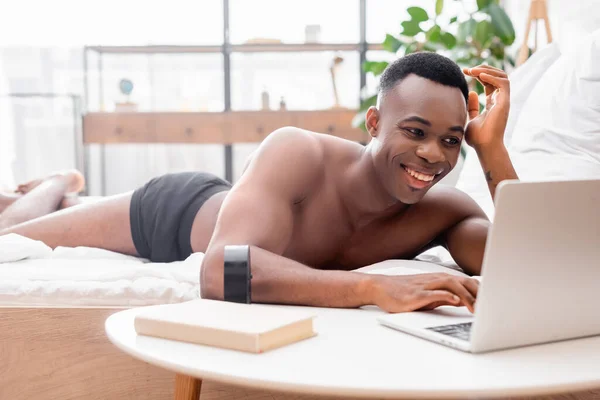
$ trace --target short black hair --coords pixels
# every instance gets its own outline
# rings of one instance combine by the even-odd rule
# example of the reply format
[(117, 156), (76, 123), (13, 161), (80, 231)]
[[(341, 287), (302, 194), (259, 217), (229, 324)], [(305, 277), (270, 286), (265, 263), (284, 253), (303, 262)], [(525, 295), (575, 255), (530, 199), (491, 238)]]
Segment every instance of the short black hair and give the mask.
[(410, 74), (414, 74), (441, 84), (447, 86), (455, 87), (461, 90), (466, 102), (468, 103), (468, 86), (464, 75), (461, 69), (455, 62), (448, 58), (439, 54), (431, 52), (424, 51), (409, 54), (394, 61), (386, 67), (380, 78), (379, 89), (380, 95), (383, 95)]

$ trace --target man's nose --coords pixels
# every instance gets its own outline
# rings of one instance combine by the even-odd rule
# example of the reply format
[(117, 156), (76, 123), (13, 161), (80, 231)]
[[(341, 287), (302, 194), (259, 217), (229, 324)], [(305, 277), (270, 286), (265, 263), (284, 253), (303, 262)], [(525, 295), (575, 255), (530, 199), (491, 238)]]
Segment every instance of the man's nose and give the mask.
[(417, 149), (416, 154), (421, 158), (432, 164), (438, 163), (446, 161), (445, 153), (439, 144), (435, 141), (425, 141), (427, 142), (420, 143)]

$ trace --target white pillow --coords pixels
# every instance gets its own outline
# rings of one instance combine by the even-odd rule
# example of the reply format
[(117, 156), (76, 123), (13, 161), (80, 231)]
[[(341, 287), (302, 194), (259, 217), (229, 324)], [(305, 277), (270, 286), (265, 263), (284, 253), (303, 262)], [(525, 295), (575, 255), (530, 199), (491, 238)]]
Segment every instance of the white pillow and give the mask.
[(510, 144), (516, 124), (520, 116), (524, 105), (529, 98), (530, 94), (540, 79), (550, 67), (561, 55), (558, 43), (551, 43), (537, 51), (522, 65), (510, 74), (511, 92), (510, 98), (511, 100), (509, 116), (504, 136), (504, 141), (506, 145)]
[(600, 29), (593, 33), (585, 36), (577, 43), (573, 43), (573, 49), (558, 59), (541, 78), (524, 105), (515, 129), (518, 133), (510, 143), (511, 150), (523, 153), (544, 153), (560, 155), (569, 155), (600, 164)]

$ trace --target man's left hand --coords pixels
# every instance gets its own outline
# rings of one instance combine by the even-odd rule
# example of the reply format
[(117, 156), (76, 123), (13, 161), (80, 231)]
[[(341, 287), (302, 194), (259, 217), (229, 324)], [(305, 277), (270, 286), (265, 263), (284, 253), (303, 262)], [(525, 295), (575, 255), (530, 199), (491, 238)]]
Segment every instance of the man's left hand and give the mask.
[(499, 69), (485, 65), (480, 65), (475, 67), (462, 69), (465, 74), (478, 80), (485, 87), (486, 103), (485, 110), (480, 115), (478, 97), (475, 92), (469, 92), (468, 104), (469, 122), (467, 126), (466, 137), (467, 144), (468, 144), (476, 149), (489, 146), (504, 145), (503, 140), (510, 107), (510, 84), (506, 73)]

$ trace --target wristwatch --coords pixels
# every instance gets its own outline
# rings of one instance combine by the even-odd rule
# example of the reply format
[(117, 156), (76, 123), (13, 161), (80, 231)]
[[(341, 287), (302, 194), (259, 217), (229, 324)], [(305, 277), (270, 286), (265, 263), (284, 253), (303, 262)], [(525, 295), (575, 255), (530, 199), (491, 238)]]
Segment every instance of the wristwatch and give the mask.
[(246, 245), (229, 245), (224, 247), (224, 301), (251, 304), (251, 281), (252, 277), (251, 272), (250, 246)]

